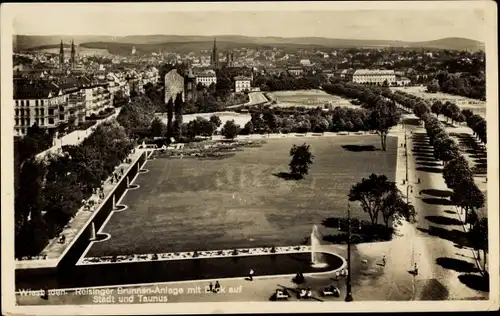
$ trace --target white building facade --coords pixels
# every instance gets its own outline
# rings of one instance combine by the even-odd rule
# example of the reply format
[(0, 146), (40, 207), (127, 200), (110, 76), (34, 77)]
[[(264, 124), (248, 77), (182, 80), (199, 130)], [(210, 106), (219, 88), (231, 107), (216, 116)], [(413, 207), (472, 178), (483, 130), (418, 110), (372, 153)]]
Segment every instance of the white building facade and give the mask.
[(353, 83), (366, 84), (374, 84), (381, 85), (385, 82), (390, 85), (394, 85), (396, 82), (396, 75), (394, 70), (375, 70), (363, 69), (359, 69), (354, 72), (352, 79)]
[(197, 86), (200, 82), (203, 86), (208, 87), (213, 83), (214, 84), (218, 83), (217, 82), (217, 77), (215, 71), (211, 70), (206, 70), (196, 75), (196, 82)]
[(251, 78), (240, 76), (234, 78), (235, 84), (235, 91), (236, 93), (245, 91), (246, 90), (250, 91), (251, 89)]

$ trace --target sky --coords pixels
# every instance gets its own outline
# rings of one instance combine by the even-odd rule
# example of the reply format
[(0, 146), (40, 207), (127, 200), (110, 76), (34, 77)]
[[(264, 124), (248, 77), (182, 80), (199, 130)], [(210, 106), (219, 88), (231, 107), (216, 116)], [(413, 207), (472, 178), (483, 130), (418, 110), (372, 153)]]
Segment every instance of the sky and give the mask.
[(175, 5), (152, 4), (137, 6), (130, 4), (94, 4), (90, 7), (76, 4), (50, 4), (44, 5), (28, 4), (21, 10), (13, 15), (14, 34), (31, 35), (108, 35), (114, 36), (155, 34), (178, 35), (243, 35), (247, 36), (314, 37), (416, 41), (432, 40), (447, 37), (463, 37), (485, 42), (486, 25), (484, 7), (460, 7), (460, 2), (453, 1), (453, 7), (446, 3), (439, 5), (426, 3), (394, 6), (394, 2), (384, 6), (382, 2), (370, 2), (360, 10), (351, 3), (344, 6), (339, 3), (310, 3), (306, 4), (288, 3), (241, 4), (235, 3), (210, 4), (206, 3)]

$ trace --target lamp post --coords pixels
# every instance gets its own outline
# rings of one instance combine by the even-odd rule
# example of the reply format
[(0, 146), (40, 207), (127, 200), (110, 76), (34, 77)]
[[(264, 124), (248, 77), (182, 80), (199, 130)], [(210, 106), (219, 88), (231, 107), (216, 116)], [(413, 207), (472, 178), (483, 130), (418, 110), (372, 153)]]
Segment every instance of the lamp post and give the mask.
[(406, 166), (406, 182), (408, 182), (408, 147), (407, 138), (407, 134), (406, 123), (404, 128), (405, 130), (405, 145), (404, 143), (405, 148), (405, 152)]
[(349, 302), (353, 301), (353, 299), (351, 291), (351, 261), (350, 240), (351, 222), (350, 213), (350, 204), (348, 204), (347, 233), (347, 269), (348, 275), (347, 273), (346, 289), (346, 293), (345, 302)]

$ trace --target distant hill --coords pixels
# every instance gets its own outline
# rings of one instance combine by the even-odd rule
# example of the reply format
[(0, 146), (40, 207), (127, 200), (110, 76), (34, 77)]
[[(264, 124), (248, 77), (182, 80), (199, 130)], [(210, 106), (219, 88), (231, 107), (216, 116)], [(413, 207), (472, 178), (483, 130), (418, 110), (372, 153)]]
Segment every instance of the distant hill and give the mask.
[[(158, 51), (160, 49), (175, 52), (181, 52), (198, 51), (204, 49), (211, 49), (214, 37), (206, 36), (155, 35), (136, 35), (116, 37), (108, 36), (34, 36), (18, 35), (13, 39), (15, 51), (45, 48), (54, 48), (54, 45), (59, 45), (61, 40), (66, 44), (72, 40), (83, 47), (107, 49), (112, 53), (116, 50), (120, 51), (125, 50), (131, 51), (132, 46), (136, 46), (136, 49), (140, 52)], [(218, 47), (222, 50), (240, 47), (257, 48), (273, 47), (284, 48), (304, 48), (309, 47), (324, 48), (388, 47), (402, 47), (450, 49), (466, 50), (464, 49), (477, 50), (484, 49), (484, 43), (464, 38), (445, 38), (432, 41), (420, 42), (413, 42), (382, 40), (370, 40), (336, 39), (320, 37), (300, 37), (294, 38), (272, 37), (253, 37), (233, 35), (216, 36)]]
[(424, 47), (444, 49), (469, 50), (484, 50), (484, 43), (477, 41), (465, 38), (449, 37), (451, 38), (445, 38), (432, 41), (420, 42), (411, 43), (410, 46), (415, 47)]

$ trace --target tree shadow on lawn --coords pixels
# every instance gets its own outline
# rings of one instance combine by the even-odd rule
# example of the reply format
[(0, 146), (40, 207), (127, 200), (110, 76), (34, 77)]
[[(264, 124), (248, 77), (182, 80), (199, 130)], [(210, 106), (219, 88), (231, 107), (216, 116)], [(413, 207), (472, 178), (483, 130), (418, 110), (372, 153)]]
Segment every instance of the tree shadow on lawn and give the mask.
[(477, 165), (487, 165), (487, 158), (476, 158), (475, 160), (474, 158), (474, 163)]
[(277, 173), (273, 173), (273, 176), (289, 181), (287, 180), (294, 180), (296, 181), (301, 179), (303, 178), (299, 175), (292, 174), (288, 172), (281, 172)]
[(377, 151), (381, 150), (372, 145), (343, 145), (341, 146), (344, 150), (356, 152), (369, 151)]
[[(395, 229), (389, 225), (389, 228), (381, 224), (373, 224), (368, 221), (353, 218), (351, 221), (351, 240), (352, 244), (381, 241), (390, 241), (395, 233)], [(347, 233), (348, 226), (346, 218), (336, 217), (330, 217), (322, 220), (322, 225), (328, 228), (334, 228), (340, 231), (338, 234), (331, 234), (323, 236), (323, 240), (336, 244), (347, 244)]]
[(475, 264), (459, 259), (445, 257), (441, 257), (436, 259), (436, 263), (442, 267), (446, 269), (453, 270), (453, 271), (470, 273), (475, 272), (479, 272), (479, 270), (477, 269)]
[(438, 300), (440, 301), (448, 299), (449, 293), (448, 289), (440, 282), (435, 279), (429, 279), (427, 280), (423, 280), (418, 283), (425, 283), (421, 285), (423, 286), (419, 286), (422, 290), (420, 295), (419, 300), (428, 301), (434, 301)]
[(415, 149), (422, 150), (432, 150), (433, 147), (427, 143), (421, 142), (413, 142), (413, 146)]
[(448, 206), (449, 205), (453, 205), (453, 204), (450, 200), (441, 198), (422, 198), (421, 200), (426, 203), (428, 204), (437, 205), (444, 205)]
[(467, 237), (467, 235), (463, 231), (454, 229), (450, 230), (445, 229), (435, 226), (429, 226), (429, 229), (418, 227), (418, 230), (431, 236), (433, 236), (448, 240), (456, 244), (457, 248), (472, 247), (472, 244)]
[(416, 157), (417, 164), (418, 163), (425, 162), (429, 162), (440, 163), (435, 158), (431, 158), (426, 156), (420, 156), (420, 155)]
[(460, 220), (453, 218), (441, 216), (426, 216), (425, 219), (435, 224), (442, 225), (461, 225), (462, 223)]
[(419, 166), (430, 167), (441, 167), (442, 165), (438, 162), (423, 162), (417, 161), (417, 164), (421, 165)]
[(487, 156), (487, 152), (480, 150), (467, 149), (464, 151), (472, 157), (475, 158), (486, 158)]
[(416, 148), (412, 149), (412, 152), (416, 154), (417, 153), (427, 153), (431, 154), (434, 153), (433, 149)]
[(445, 210), (444, 212), (448, 214), (452, 214), (454, 215), (457, 213), (455, 211), (449, 210)]
[(468, 287), (474, 290), (485, 292), (489, 292), (489, 275), (487, 274), (484, 276), (477, 274), (463, 274), (458, 277), (458, 278), (461, 282), (462, 283)]
[(432, 173), (442, 173), (443, 170), (438, 168), (426, 167), (417, 167), (416, 170), (419, 171), (427, 172)]
[(419, 119), (411, 118), (406, 118), (402, 120), (402, 124), (416, 126), (420, 126), (420, 122), (419, 122), (420, 120)]
[(438, 197), (444, 198), (452, 196), (453, 192), (453, 191), (448, 190), (430, 189), (425, 189), (420, 192), (423, 194), (430, 195)]
[(436, 160), (433, 154), (434, 153), (427, 153), (417, 152), (412, 154), (417, 158), (433, 159)]

